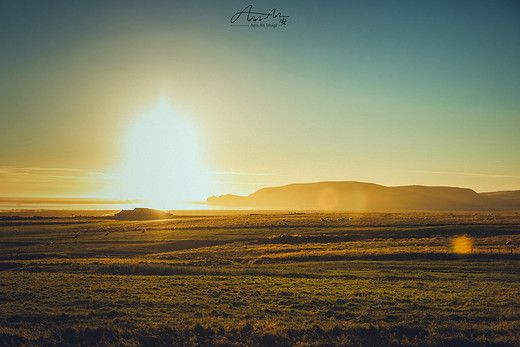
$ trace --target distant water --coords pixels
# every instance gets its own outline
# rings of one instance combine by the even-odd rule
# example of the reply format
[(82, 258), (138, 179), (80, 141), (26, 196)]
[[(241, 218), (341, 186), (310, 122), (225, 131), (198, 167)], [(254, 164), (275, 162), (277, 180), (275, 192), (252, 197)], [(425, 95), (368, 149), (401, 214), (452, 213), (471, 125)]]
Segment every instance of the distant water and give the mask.
[(15, 202), (0, 202), (0, 212), (4, 212), (20, 210), (80, 210), (84, 211), (89, 210), (126, 210), (140, 207), (161, 209), (162, 210), (205, 210), (209, 209), (207, 205), (203, 204), (189, 203), (158, 205), (151, 203), (138, 203), (116, 204), (103, 204), (91, 203), (87, 204), (77, 203), (37, 203)]

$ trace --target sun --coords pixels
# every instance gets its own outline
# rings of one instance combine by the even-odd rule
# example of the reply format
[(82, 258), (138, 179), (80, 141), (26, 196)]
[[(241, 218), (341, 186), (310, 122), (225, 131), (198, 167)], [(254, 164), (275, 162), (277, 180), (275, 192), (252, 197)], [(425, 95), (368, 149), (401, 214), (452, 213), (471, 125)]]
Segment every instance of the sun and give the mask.
[(130, 199), (140, 199), (149, 201), (151, 207), (167, 209), (175, 204), (202, 199), (202, 158), (200, 154), (196, 133), (193, 128), (182, 115), (172, 111), (167, 101), (163, 99), (157, 107), (139, 116), (129, 127), (124, 138), (124, 151), (122, 163), (118, 171), (117, 177), (120, 192), (120, 196)]

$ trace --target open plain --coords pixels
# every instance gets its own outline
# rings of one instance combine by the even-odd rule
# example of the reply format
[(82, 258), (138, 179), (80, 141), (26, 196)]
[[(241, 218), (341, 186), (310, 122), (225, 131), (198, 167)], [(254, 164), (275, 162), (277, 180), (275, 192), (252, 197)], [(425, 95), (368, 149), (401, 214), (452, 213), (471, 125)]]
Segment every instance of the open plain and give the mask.
[(312, 213), (247, 211), (233, 212), (177, 213), (173, 219), (148, 221), (120, 221), (103, 216), (65, 217), (0, 217), (0, 345), (9, 345), (375, 345), (520, 345), (520, 218), (517, 212)]

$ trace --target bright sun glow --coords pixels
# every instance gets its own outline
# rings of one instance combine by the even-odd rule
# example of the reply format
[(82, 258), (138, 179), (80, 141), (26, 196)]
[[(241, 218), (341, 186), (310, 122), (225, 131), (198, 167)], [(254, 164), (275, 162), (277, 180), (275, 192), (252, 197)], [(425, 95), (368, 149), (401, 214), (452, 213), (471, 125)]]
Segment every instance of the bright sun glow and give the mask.
[(117, 177), (119, 189), (119, 195), (124, 198), (149, 200), (152, 207), (165, 209), (172, 208), (173, 204), (202, 199), (202, 163), (194, 130), (182, 116), (172, 111), (166, 101), (162, 101), (155, 109), (139, 117), (130, 127), (126, 135), (124, 160)]

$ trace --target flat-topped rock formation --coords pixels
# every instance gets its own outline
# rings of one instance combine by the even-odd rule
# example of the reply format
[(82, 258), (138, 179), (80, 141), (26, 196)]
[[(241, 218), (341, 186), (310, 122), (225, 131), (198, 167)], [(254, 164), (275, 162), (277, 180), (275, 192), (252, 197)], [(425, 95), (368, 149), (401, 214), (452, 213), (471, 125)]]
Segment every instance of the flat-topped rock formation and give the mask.
[(175, 218), (172, 214), (159, 210), (146, 208), (136, 208), (133, 210), (123, 210), (113, 216), (114, 219), (121, 220), (149, 220), (166, 219)]

